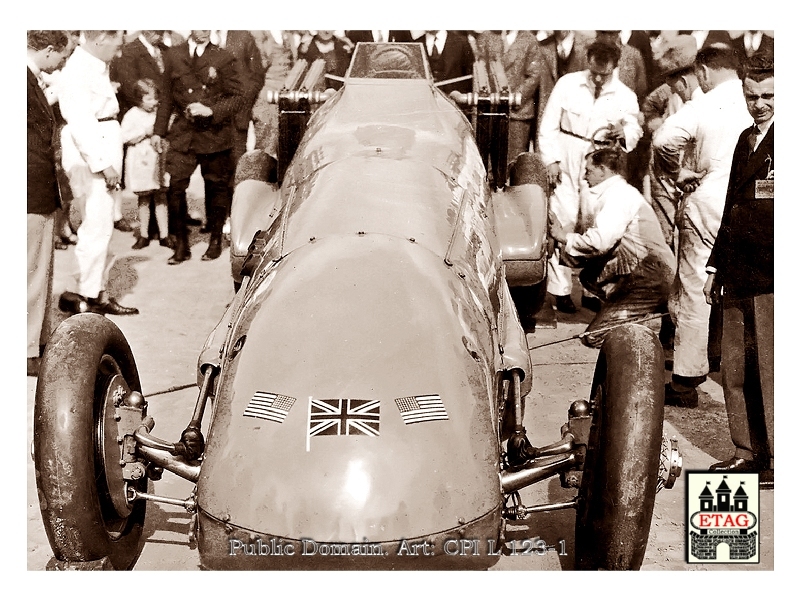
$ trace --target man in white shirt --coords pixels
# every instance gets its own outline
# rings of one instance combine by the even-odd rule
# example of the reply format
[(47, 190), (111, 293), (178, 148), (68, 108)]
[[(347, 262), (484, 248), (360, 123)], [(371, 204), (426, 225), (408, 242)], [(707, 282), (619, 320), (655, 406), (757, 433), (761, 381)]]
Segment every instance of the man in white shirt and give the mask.
[[(703, 288), (706, 278), (705, 267), (718, 232), (727, 189), (734, 148), (740, 132), (751, 123), (737, 74), (737, 63), (732, 49), (725, 45), (712, 45), (698, 52), (695, 63), (695, 73), (704, 95), (688, 103), (665, 121), (654, 137), (653, 149), (678, 187), (688, 192), (678, 208), (678, 274), (670, 301), (670, 313), (676, 328), (672, 380), (666, 387), (666, 404), (691, 408), (697, 406), (697, 387), (705, 380), (709, 370), (708, 351), (710, 308), (704, 299)], [(682, 156), (694, 144), (695, 170), (682, 166)]]
[[(548, 170), (548, 183), (554, 189), (551, 199), (551, 209), (567, 232), (574, 232), (582, 227), (580, 214), (588, 214), (588, 207), (582, 206), (581, 195), (586, 186), (582, 179), (585, 168), (585, 156), (593, 147), (593, 135), (604, 129), (606, 138), (620, 140), (627, 153), (634, 148), (643, 134), (639, 121), (639, 108), (635, 93), (619, 81), (614, 72), (620, 57), (620, 49), (616, 45), (596, 40), (587, 48), (588, 70), (566, 74), (557, 81), (550, 96), (540, 124), (538, 146)], [(567, 313), (577, 311), (570, 297), (572, 286), (572, 270), (559, 262), (560, 252), (558, 248), (549, 261), (547, 290), (556, 297), (556, 309)]]
[(108, 65), (120, 49), (123, 39), (122, 31), (83, 31), (83, 40), (67, 61), (59, 79), (59, 106), (66, 125), (62, 131), (62, 164), (68, 176), (74, 200), (82, 210), (82, 223), (77, 232), (78, 238), (75, 255), (78, 266), (77, 293), (65, 292), (60, 298), (59, 307), (66, 312), (93, 312), (118, 315), (138, 314), (138, 309), (121, 306), (105, 292), (109, 272), (114, 261), (109, 247), (114, 228), (114, 198), (111, 192), (120, 189), (123, 153), (123, 145), (117, 116), (119, 108), (114, 87), (109, 77)]
[[(623, 176), (624, 152), (618, 148), (604, 148), (587, 155), (585, 178), (595, 211), (585, 232), (581, 234), (567, 231), (551, 212), (551, 236), (561, 244), (564, 257), (571, 265), (582, 267), (581, 281), (585, 288), (601, 299), (602, 305), (582, 340), (585, 345), (597, 348), (601, 346), (610, 327), (615, 324), (657, 314), (665, 310), (675, 272), (675, 257), (665, 241), (653, 209), (636, 189), (625, 181)], [(648, 324), (657, 331), (659, 322), (656, 318)]]

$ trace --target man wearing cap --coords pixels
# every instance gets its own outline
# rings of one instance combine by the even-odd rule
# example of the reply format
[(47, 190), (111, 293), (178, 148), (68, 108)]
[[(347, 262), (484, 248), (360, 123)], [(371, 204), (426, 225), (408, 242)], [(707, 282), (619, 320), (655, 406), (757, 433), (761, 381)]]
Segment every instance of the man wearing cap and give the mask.
[[(582, 339), (585, 345), (597, 348), (601, 346), (609, 327), (618, 323), (665, 311), (675, 270), (675, 258), (665, 241), (653, 209), (636, 189), (625, 181), (621, 174), (624, 170), (624, 152), (618, 146), (594, 151), (587, 156), (585, 179), (589, 187), (588, 193), (595, 210), (583, 234), (567, 232), (551, 212), (551, 236), (562, 245), (564, 257), (573, 266), (582, 267), (580, 279), (584, 287), (601, 299), (601, 307)], [(656, 327), (659, 322), (654, 319), (649, 325)]]
[[(674, 360), (671, 383), (666, 384), (666, 404), (694, 409), (698, 402), (697, 386), (705, 380), (709, 370), (708, 350), (710, 310), (703, 293), (706, 276), (705, 268), (720, 225), (734, 149), (740, 132), (751, 122), (737, 74), (737, 63), (731, 47), (723, 45), (712, 45), (697, 52), (694, 71), (704, 94), (686, 105), (668, 119), (655, 134), (653, 142), (654, 153), (663, 163), (665, 172), (685, 193), (678, 208), (678, 271), (669, 306), (670, 314), (675, 325)], [(683, 167), (680, 159), (693, 143), (696, 169)]]
[(735, 148), (725, 204), (718, 235), (706, 267), (708, 274), (704, 292), (709, 303), (722, 301), (723, 311), (722, 366), (724, 393), (732, 441), (736, 449), (733, 458), (710, 466), (711, 471), (760, 471), (761, 487), (772, 487), (774, 475), (774, 397), (773, 393), (774, 317), (774, 70), (772, 56), (755, 55), (744, 64), (743, 91), (748, 110), (755, 123), (742, 132)]
[[(547, 169), (548, 183), (554, 189), (551, 199), (551, 209), (566, 232), (580, 231), (582, 227), (580, 214), (587, 214), (587, 207), (580, 200), (586, 186), (582, 180), (586, 155), (593, 147), (593, 137), (597, 134), (609, 140), (619, 140), (627, 153), (635, 147), (642, 135), (642, 129), (639, 123), (639, 108), (635, 93), (619, 81), (614, 72), (620, 57), (620, 50), (617, 45), (595, 40), (587, 49), (588, 70), (566, 74), (556, 82), (545, 109), (539, 133), (538, 146)], [(559, 262), (560, 252), (557, 248), (548, 265), (548, 279), (547, 290), (555, 297), (557, 311), (573, 314), (577, 310), (570, 297), (572, 286), (572, 270)]]

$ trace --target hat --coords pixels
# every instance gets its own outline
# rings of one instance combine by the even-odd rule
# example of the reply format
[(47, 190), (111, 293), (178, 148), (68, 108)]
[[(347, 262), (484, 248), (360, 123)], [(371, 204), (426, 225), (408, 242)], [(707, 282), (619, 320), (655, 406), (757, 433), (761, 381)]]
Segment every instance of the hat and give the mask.
[(689, 35), (679, 35), (667, 42), (660, 55), (656, 60), (658, 67), (666, 77), (667, 76), (693, 66), (697, 53), (697, 44), (695, 38)]

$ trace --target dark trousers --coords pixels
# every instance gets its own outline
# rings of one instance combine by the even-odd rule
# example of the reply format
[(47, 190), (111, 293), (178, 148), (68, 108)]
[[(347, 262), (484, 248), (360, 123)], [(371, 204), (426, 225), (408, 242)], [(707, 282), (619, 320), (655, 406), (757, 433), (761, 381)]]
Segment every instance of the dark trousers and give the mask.
[(767, 294), (744, 299), (723, 299), (722, 370), (723, 388), (732, 442), (736, 448), (734, 456), (759, 462), (761, 468), (773, 468), (774, 444), (774, 294)]
[(204, 182), (207, 226), (212, 236), (221, 235), (225, 218), (230, 209), (231, 199), (230, 181), (232, 176), (231, 150), (208, 154), (184, 153), (170, 149), (167, 158), (167, 171), (170, 175), (168, 198), (170, 232), (180, 239), (188, 236), (186, 225), (188, 214), (186, 195), (191, 176), (199, 164)]

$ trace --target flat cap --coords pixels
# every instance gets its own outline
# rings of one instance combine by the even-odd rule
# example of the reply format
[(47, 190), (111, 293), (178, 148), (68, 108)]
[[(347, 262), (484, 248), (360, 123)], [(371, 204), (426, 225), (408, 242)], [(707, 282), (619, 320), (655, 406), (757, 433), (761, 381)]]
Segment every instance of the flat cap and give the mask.
[(667, 42), (660, 55), (656, 59), (658, 68), (667, 76), (693, 66), (697, 53), (697, 44), (695, 38), (689, 35), (679, 35)]

